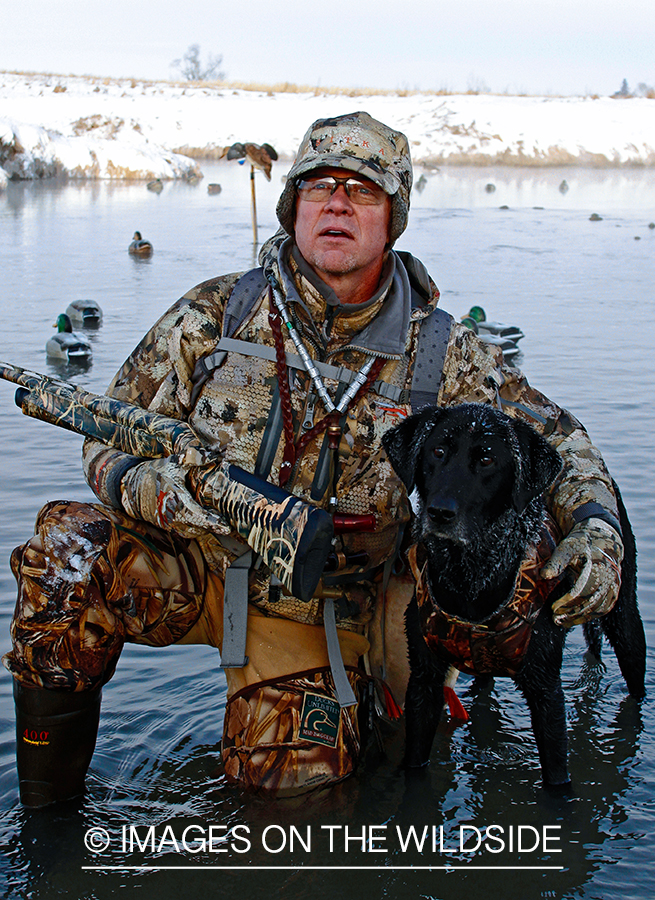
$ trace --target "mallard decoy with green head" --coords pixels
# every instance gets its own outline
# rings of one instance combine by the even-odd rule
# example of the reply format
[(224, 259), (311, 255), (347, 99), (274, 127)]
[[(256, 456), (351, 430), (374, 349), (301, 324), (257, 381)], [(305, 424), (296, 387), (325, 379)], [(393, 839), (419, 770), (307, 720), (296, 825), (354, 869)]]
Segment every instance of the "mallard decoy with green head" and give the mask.
[(474, 319), (478, 326), (478, 333), (482, 336), (486, 334), (490, 334), (511, 340), (516, 343), (525, 336), (519, 327), (496, 321), (491, 321), (487, 320), (485, 310), (480, 306), (472, 306), (466, 316)]
[(82, 362), (90, 360), (92, 356), (92, 350), (91, 345), (85, 337), (73, 331), (71, 320), (67, 314), (59, 314), (54, 326), (58, 329), (57, 333), (46, 342), (46, 355), (51, 358), (67, 362)]

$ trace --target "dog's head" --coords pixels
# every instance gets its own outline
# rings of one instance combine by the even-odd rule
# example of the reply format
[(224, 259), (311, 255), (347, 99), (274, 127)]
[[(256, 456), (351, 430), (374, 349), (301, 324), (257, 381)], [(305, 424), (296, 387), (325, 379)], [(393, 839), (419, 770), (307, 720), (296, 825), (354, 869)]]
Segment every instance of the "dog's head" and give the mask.
[(510, 511), (520, 518), (531, 505), (539, 505), (541, 496), (558, 474), (562, 465), (561, 457), (532, 427), (487, 405), (479, 404), (465, 404), (448, 408), (430, 408), (409, 417), (383, 436), (383, 445), (394, 468), (410, 495), (414, 493), (417, 500), (417, 539), (437, 538), (464, 545), (494, 525)]

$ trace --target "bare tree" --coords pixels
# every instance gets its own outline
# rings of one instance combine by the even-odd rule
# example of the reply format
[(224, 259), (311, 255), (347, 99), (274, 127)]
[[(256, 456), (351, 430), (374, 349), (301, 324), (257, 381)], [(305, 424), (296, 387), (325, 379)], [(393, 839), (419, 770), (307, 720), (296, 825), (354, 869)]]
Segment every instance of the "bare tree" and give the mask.
[(182, 58), (175, 60), (171, 63), (171, 68), (179, 68), (182, 75), (186, 80), (191, 81), (223, 80), (226, 72), (219, 70), (222, 63), (222, 55), (214, 56), (210, 53), (204, 66), (200, 59), (200, 44), (191, 44)]

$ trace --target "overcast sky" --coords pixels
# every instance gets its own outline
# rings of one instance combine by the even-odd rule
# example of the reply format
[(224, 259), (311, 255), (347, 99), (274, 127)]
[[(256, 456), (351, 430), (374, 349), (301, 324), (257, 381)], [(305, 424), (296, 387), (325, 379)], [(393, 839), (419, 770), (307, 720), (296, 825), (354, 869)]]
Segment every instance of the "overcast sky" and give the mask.
[(169, 0), (25, 0), (4, 3), (0, 19), (0, 69), (165, 80), (177, 76), (170, 64), (194, 43), (199, 44), (203, 63), (209, 54), (222, 55), (226, 77), (230, 80), (271, 84), (287, 81), (302, 85), (465, 91), (469, 89), (532, 94), (609, 94), (618, 90), (624, 77), (632, 89), (640, 83), (655, 85), (655, 0), (403, 0), (331, 0), (326, 5), (305, 0), (249, 0), (243, 3), (220, 0), (197, 0), (191, 3)]

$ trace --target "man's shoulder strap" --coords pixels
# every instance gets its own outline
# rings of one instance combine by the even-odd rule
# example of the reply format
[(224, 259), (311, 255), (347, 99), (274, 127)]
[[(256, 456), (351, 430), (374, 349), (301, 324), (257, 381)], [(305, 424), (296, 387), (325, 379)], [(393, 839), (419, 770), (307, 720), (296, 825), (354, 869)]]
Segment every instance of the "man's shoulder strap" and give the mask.
[[(247, 272), (238, 279), (226, 303), (223, 319), (222, 337), (231, 337), (251, 311), (266, 285), (266, 281), (262, 266)], [(193, 407), (203, 385), (209, 378), (214, 370), (222, 364), (227, 354), (226, 350), (216, 349), (200, 358), (196, 364), (191, 378), (193, 386), (191, 396), (191, 406)]]
[(449, 313), (437, 307), (431, 314), (421, 321), (415, 362), (410, 393), (410, 403), (413, 413), (419, 412), (424, 407), (436, 404), (443, 373), (445, 359), (453, 318)]
[(223, 321), (222, 336), (231, 337), (246, 318), (267, 284), (262, 266), (246, 272), (236, 283), (226, 304)]

